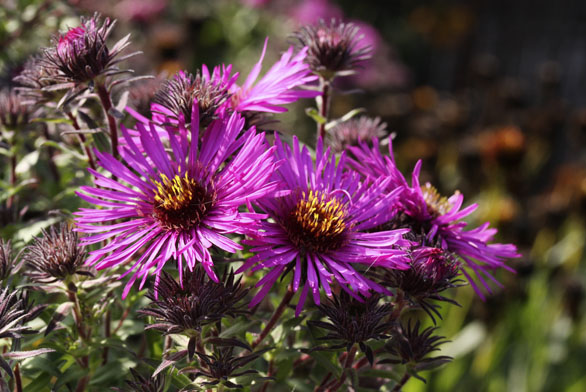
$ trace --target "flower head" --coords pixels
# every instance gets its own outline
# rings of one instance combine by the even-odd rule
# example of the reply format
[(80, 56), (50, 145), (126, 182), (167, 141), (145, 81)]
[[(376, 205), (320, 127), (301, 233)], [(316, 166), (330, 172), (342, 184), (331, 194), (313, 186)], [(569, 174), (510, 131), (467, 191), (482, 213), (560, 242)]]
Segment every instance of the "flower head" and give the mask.
[(349, 350), (353, 344), (358, 343), (361, 349), (372, 364), (373, 360), (373, 351), (364, 343), (371, 339), (379, 339), (389, 337), (384, 333), (392, 327), (394, 320), (388, 320), (393, 311), (393, 306), (388, 303), (379, 305), (380, 295), (373, 295), (366, 299), (350, 297), (346, 292), (342, 291), (339, 295), (335, 295), (325, 303), (318, 306), (320, 313), (328, 318), (329, 322), (315, 321), (308, 321), (309, 324), (330, 331), (326, 336), (319, 338), (321, 340), (341, 340), (342, 344), (329, 348), (338, 348), (345, 347)]
[(216, 283), (208, 278), (204, 270), (198, 266), (192, 271), (187, 271), (184, 275), (182, 284), (164, 272), (157, 288), (152, 290), (147, 296), (152, 302), (151, 307), (138, 311), (142, 315), (155, 317), (155, 324), (148, 326), (147, 329), (152, 328), (162, 331), (166, 334), (196, 331), (200, 331), (202, 326), (218, 321), (226, 315), (233, 317), (244, 312), (235, 305), (247, 294), (248, 290), (240, 286), (240, 279), (235, 280), (233, 272), (225, 275), (220, 283)]
[(436, 305), (429, 300), (435, 300), (456, 303), (451, 299), (439, 294), (449, 288), (456, 287), (462, 282), (458, 277), (460, 269), (460, 264), (454, 255), (444, 249), (432, 247), (416, 247), (410, 254), (410, 268), (405, 270), (394, 270), (388, 269), (375, 271), (373, 274), (377, 276), (379, 281), (382, 285), (391, 289), (399, 289), (414, 303), (418, 305), (435, 321), (434, 314), (441, 318)]
[[(80, 197), (104, 209), (83, 208), (77, 212), (77, 230), (91, 235), (82, 239), (83, 244), (90, 245), (111, 238), (109, 244), (100, 249), (91, 251), (87, 263), (95, 265), (98, 270), (113, 267), (135, 259), (127, 274), (133, 273), (122, 295), (127, 295), (132, 284), (141, 276), (141, 288), (151, 271), (158, 277), (165, 263), (172, 258), (177, 261), (181, 282), (184, 262), (191, 271), (197, 262), (201, 263), (210, 277), (217, 282), (209, 249), (214, 246), (232, 254), (242, 247), (225, 235), (232, 233), (252, 233), (262, 214), (240, 212), (241, 207), (275, 190), (275, 184), (269, 181), (275, 166), (272, 147), (268, 149), (263, 135), (256, 135), (254, 128), (242, 133), (244, 121), (237, 113), (214, 120), (199, 139), (198, 103), (194, 103), (191, 128), (189, 133), (183, 123), (178, 123), (179, 133), (176, 127), (163, 128), (155, 123), (136, 123), (143, 152), (137, 146), (126, 128), (122, 127), (125, 143), (118, 149), (125, 163), (118, 162), (108, 153), (96, 152), (99, 165), (119, 179), (115, 180), (90, 169), (94, 176), (96, 187), (81, 187)], [(167, 134), (168, 148), (161, 142), (160, 134)], [(105, 221), (114, 221), (104, 226)]]
[(0, 291), (0, 339), (7, 338), (18, 339), (22, 338), (24, 334), (33, 333), (35, 332), (25, 325), (29, 321), (35, 318), (43, 310), (45, 306), (38, 306), (34, 307), (29, 303), (27, 292), (18, 290), (12, 291), (7, 287)]
[(372, 118), (365, 116), (348, 120), (338, 124), (330, 130), (328, 132), (326, 139), (327, 144), (336, 152), (341, 152), (350, 146), (357, 146), (360, 141), (370, 142), (373, 138), (378, 138), (384, 136), (386, 132), (386, 128), (387, 124), (381, 121), (380, 117)]
[(242, 86), (234, 84), (230, 89), (231, 94), (230, 105), (233, 110), (240, 112), (261, 112), (278, 113), (288, 111), (282, 105), (294, 102), (301, 98), (313, 98), (321, 93), (317, 91), (297, 89), (317, 79), (311, 73), (305, 61), (307, 53), (307, 48), (303, 48), (294, 56), (293, 46), (289, 48), (257, 83), (257, 79), (260, 73), (269, 38), (266, 39), (260, 59), (253, 68)]
[(245, 262), (239, 272), (249, 268), (256, 270), (267, 268), (272, 270), (258, 282), (257, 286), (263, 286), (251, 302), (251, 307), (262, 299), (279, 277), (294, 271), (292, 286), (295, 291), (303, 287), (296, 311), (298, 316), (310, 290), (316, 304), (320, 304), (320, 286), (329, 297), (332, 293), (330, 286), (335, 279), (345, 290), (350, 290), (368, 297), (371, 289), (380, 292), (384, 291), (382, 287), (366, 278), (354, 268), (365, 269), (377, 266), (391, 268), (407, 268), (406, 258), (403, 251), (396, 247), (402, 243), (402, 234), (408, 230), (400, 230), (369, 233), (369, 229), (376, 227), (388, 218), (383, 214), (398, 192), (382, 195), (388, 180), (361, 183), (355, 174), (345, 172), (345, 159), (343, 154), (338, 164), (335, 156), (328, 150), (324, 152), (321, 140), (319, 139), (315, 165), (307, 148), (300, 149), (298, 141), (294, 138), (292, 150), (277, 137), (276, 144), (278, 158), (285, 162), (277, 169), (275, 176), (281, 183), (281, 197), (263, 199), (259, 204), (268, 214), (273, 221), (262, 223), (262, 231), (247, 242), (256, 254)]
[(144, 376), (134, 369), (130, 369), (130, 372), (134, 380), (125, 380), (126, 387), (122, 388), (113, 388), (114, 391), (123, 392), (164, 392), (166, 389), (165, 375), (162, 373), (157, 374), (155, 377), (148, 376)]
[(439, 346), (447, 342), (443, 336), (432, 336), (437, 328), (429, 327), (420, 331), (420, 322), (418, 321), (412, 326), (411, 319), (406, 326), (402, 325), (396, 329), (392, 339), (387, 342), (384, 347), (384, 351), (392, 356), (377, 363), (381, 364), (386, 363), (407, 365), (410, 372), (413, 376), (423, 381), (426, 381), (416, 373), (420, 371), (434, 369), (453, 360), (448, 356), (441, 356), (430, 358), (427, 356), (431, 353), (439, 350)]
[(21, 94), (14, 89), (5, 89), (0, 91), (0, 131), (3, 129), (8, 130), (12, 130), (23, 127), (28, 124), (29, 116), (32, 108), (25, 103)]
[(222, 71), (217, 66), (211, 75), (204, 65), (200, 74), (199, 70), (195, 75), (182, 71), (178, 72), (174, 77), (164, 82), (160, 89), (155, 94), (151, 110), (175, 122), (179, 122), (181, 116), (186, 124), (191, 124), (191, 114), (194, 102), (198, 104), (200, 124), (206, 127), (216, 116), (217, 111), (230, 96), (229, 90), (238, 76), (238, 74), (228, 78), (232, 66), (229, 66)]
[[(203, 385), (208, 386), (217, 385), (221, 383), (230, 388), (243, 389), (242, 385), (236, 384), (230, 381), (230, 379), (246, 375), (251, 375), (258, 380), (269, 379), (268, 377), (263, 377), (255, 376), (260, 372), (255, 369), (241, 369), (246, 365), (255, 360), (270, 348), (268, 348), (252, 352), (252, 350), (247, 344), (235, 339), (210, 338), (206, 340), (213, 345), (212, 354), (210, 355), (200, 352), (195, 352), (200, 360), (200, 367), (187, 367), (180, 370), (179, 373), (183, 373), (192, 374), (193, 379), (200, 377), (206, 377), (209, 381), (200, 382)], [(235, 347), (240, 347), (245, 349), (250, 352), (246, 354), (234, 352)]]
[(0, 282), (6, 280), (11, 274), (13, 270), (14, 266), (14, 260), (12, 254), (12, 249), (10, 241), (5, 241), (2, 239), (0, 239)]
[(80, 245), (77, 233), (73, 232), (67, 224), (61, 224), (57, 227), (53, 226), (49, 231), (42, 230), (42, 237), (35, 239), (33, 244), (27, 247), (23, 258), (26, 265), (26, 273), (34, 282), (43, 283), (51, 283), (65, 279), (76, 274), (90, 276), (93, 274), (83, 266), (86, 257), (86, 253)]
[(12, 79), (21, 86), (17, 88), (23, 98), (23, 103), (34, 104), (41, 104), (51, 101), (57, 97), (54, 91), (48, 91), (47, 87), (57, 83), (59, 71), (54, 68), (46, 67), (42, 58), (38, 55), (32, 57), (25, 63), (24, 68), (18, 76)]
[(120, 40), (113, 46), (109, 48), (106, 41), (116, 22), (106, 18), (102, 21), (99, 15), (95, 14), (91, 19), (82, 18), (80, 26), (69, 29), (66, 33), (55, 38), (55, 46), (45, 49), (44, 60), (48, 67), (59, 72), (59, 79), (63, 82), (85, 83), (99, 76), (109, 76), (125, 72), (118, 69), (115, 65), (123, 59), (117, 59), (121, 52), (129, 45), (128, 36)]
[(374, 139), (372, 148), (365, 144), (350, 149), (353, 155), (352, 166), (367, 177), (375, 177), (386, 176), (390, 180), (388, 189), (393, 192), (397, 189), (402, 189), (401, 197), (391, 206), (394, 216), (383, 226), (389, 228), (407, 228), (411, 230), (410, 238), (420, 246), (436, 247), (458, 256), (464, 263), (465, 268), (460, 269), (480, 296), (484, 297), (479, 287), (472, 278), (467, 269), (473, 272), (484, 287), (490, 292), (491, 290), (484, 277), (488, 278), (499, 284), (489, 271), (498, 268), (514, 271), (504, 263), (507, 259), (520, 257), (515, 246), (510, 244), (491, 243), (497, 230), (489, 227), (489, 222), (470, 230), (466, 230), (468, 224), (462, 220), (469, 215), (477, 208), (476, 203), (462, 209), (463, 195), (457, 192), (448, 198), (442, 196), (431, 184), (427, 183), (422, 186), (419, 181), (421, 161), (417, 163), (413, 172), (410, 186), (396, 166), (392, 152), (392, 143), (389, 148), (390, 156), (382, 156), (379, 149), (378, 142)]
[(352, 74), (360, 63), (370, 58), (371, 54), (370, 47), (359, 45), (362, 35), (358, 35), (359, 28), (351, 23), (344, 23), (333, 18), (328, 25), (322, 19), (318, 25), (305, 26), (293, 34), (293, 38), (295, 38), (300, 46), (308, 48), (307, 62), (314, 73), (327, 80), (331, 80), (337, 76), (342, 76)]
[(166, 80), (161, 73), (152, 78), (142, 80), (129, 86), (129, 98), (130, 106), (140, 114), (143, 115), (149, 115), (151, 108), (151, 103), (155, 95), (162, 85), (163, 81)]

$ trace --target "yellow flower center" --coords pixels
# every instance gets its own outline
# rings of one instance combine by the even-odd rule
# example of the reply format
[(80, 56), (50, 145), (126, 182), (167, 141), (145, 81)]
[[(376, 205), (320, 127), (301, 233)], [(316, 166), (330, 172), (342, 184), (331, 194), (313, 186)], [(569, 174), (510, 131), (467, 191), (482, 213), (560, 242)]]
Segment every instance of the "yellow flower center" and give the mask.
[(308, 195), (303, 191), (302, 196), (294, 208), (286, 218), (284, 224), (290, 240), (298, 247), (304, 250), (314, 252), (324, 252), (338, 249), (344, 244), (347, 225), (345, 221), (346, 215), (346, 211), (345, 204), (341, 203), (339, 200), (319, 191), (310, 191)]
[(448, 198), (440, 195), (436, 188), (428, 183), (421, 187), (421, 188), (425, 202), (426, 202), (429, 212), (434, 216), (440, 216), (445, 214), (449, 212), (452, 208), (452, 206), (448, 200)]
[(154, 200), (154, 216), (160, 223), (164, 227), (169, 230), (188, 230), (199, 224), (207, 211), (215, 204), (215, 192), (209, 191), (195, 180), (189, 177), (188, 172), (182, 177), (180, 172), (170, 179), (164, 174), (160, 175), (161, 181), (153, 181), (157, 188)]

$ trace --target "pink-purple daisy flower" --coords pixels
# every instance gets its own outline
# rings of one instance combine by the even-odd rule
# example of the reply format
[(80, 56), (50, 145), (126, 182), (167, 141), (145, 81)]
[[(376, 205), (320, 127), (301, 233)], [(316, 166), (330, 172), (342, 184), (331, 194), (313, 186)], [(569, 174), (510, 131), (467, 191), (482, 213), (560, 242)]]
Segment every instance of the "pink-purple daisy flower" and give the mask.
[[(310, 73), (309, 67), (305, 62), (308, 48), (302, 48), (295, 56), (293, 47), (289, 48), (264, 76), (259, 78), (269, 38), (266, 39), (260, 59), (253, 68), (242, 86), (236, 84), (239, 72), (232, 73), (232, 65), (215, 66), (211, 73), (205, 65), (194, 75), (181, 70), (172, 78), (164, 83), (155, 95), (154, 101), (151, 105), (152, 121), (162, 125), (169, 124), (175, 125), (182, 121), (190, 125), (192, 102), (198, 102), (199, 110), (200, 126), (205, 128), (213, 118), (235, 112), (241, 113), (247, 120), (248, 125), (255, 123), (253, 116), (259, 113), (278, 113), (288, 111), (283, 105), (289, 104), (303, 98), (313, 98), (321, 93), (317, 91), (303, 88), (318, 78)], [(147, 124), (151, 121), (131, 108), (127, 108), (128, 112), (140, 122)], [(140, 149), (140, 141), (136, 138), (138, 131), (129, 130)]]
[[(505, 264), (508, 259), (520, 257), (515, 246), (511, 244), (492, 243), (497, 230), (487, 222), (473, 229), (468, 229), (468, 224), (462, 220), (476, 210), (479, 205), (475, 204), (462, 208), (464, 196), (458, 191), (448, 198), (444, 197), (429, 183), (421, 185), (419, 181), (421, 161), (417, 162), (412, 174), (411, 186), (395, 165), (391, 142), (389, 148), (389, 156), (382, 156), (377, 140), (373, 138), (373, 147), (363, 143), (358, 147), (350, 147), (354, 158), (350, 161), (353, 167), (367, 177), (388, 177), (390, 181), (388, 190), (402, 189), (401, 195), (392, 206), (394, 217), (386, 225), (390, 227), (409, 227), (417, 240), (422, 242), (420, 246), (431, 246), (440, 248), (455, 254), (464, 261), (464, 266), (475, 274), (479, 282), (490, 293), (491, 289), (485, 278), (489, 279), (500, 285), (489, 271), (501, 268), (511, 271), (515, 271)], [(461, 270), (480, 297), (484, 296), (479, 286), (465, 268)]]
[(337, 164), (335, 155), (328, 150), (324, 152), (320, 138), (314, 163), (307, 147), (300, 149), (298, 140), (294, 137), (292, 149), (276, 137), (276, 156), (284, 162), (275, 172), (275, 177), (280, 183), (281, 193), (276, 197), (263, 198), (259, 204), (272, 220), (262, 222), (261, 230), (250, 240), (245, 241), (255, 255), (246, 261), (238, 271), (267, 269), (271, 270), (258, 282), (257, 287), (262, 287), (251, 302), (251, 306), (258, 304), (279, 278), (293, 270), (292, 287), (295, 292), (302, 288), (296, 311), (298, 316), (310, 291), (316, 304), (320, 304), (320, 286), (329, 297), (332, 293), (330, 285), (336, 280), (342, 288), (354, 296), (358, 294), (369, 296), (371, 291), (384, 292), (382, 287), (361, 274), (371, 267), (408, 268), (408, 260), (399, 245), (406, 245), (401, 235), (409, 230), (368, 231), (387, 221), (387, 205), (393, 201), (400, 191), (383, 193), (389, 182), (388, 178), (360, 183), (357, 174), (345, 171), (345, 159), (343, 155)]
[(288, 111), (282, 105), (294, 102), (301, 98), (314, 98), (321, 92), (299, 88), (317, 80), (316, 76), (312, 75), (309, 66), (305, 61), (308, 48), (302, 48), (295, 56), (292, 45), (258, 82), (257, 80), (260, 73), (268, 42), (267, 38), (260, 58), (253, 68), (242, 86), (235, 84), (231, 87), (230, 91), (233, 95), (230, 103), (233, 110), (240, 112), (248, 111), (278, 113)]
[[(275, 164), (273, 157), (274, 148), (268, 148), (263, 134), (257, 134), (253, 128), (243, 133), (244, 120), (236, 113), (227, 118), (220, 118), (211, 123), (200, 139), (197, 101), (193, 107), (191, 130), (187, 131), (184, 124), (179, 123), (180, 132), (170, 126), (165, 129), (154, 123), (136, 125), (144, 153), (136, 144), (126, 128), (121, 127), (126, 143), (118, 149), (125, 163), (118, 162), (109, 154), (96, 151), (99, 165), (112, 174), (113, 178), (92, 170), (96, 187), (83, 186), (78, 194), (87, 202), (97, 205), (99, 209), (83, 208), (76, 212), (77, 230), (90, 235), (81, 241), (88, 245), (110, 240), (108, 244), (99, 249), (91, 251), (87, 263), (102, 269), (114, 267), (132, 260), (132, 264), (125, 274), (132, 275), (122, 295), (126, 296), (136, 279), (141, 278), (141, 288), (149, 274), (155, 273), (157, 282), (165, 262), (171, 259), (177, 260), (181, 280), (184, 262), (191, 271), (197, 262), (201, 263), (211, 279), (217, 282), (210, 250), (212, 246), (233, 254), (242, 247), (226, 235), (232, 233), (250, 234), (254, 231), (258, 221), (263, 215), (252, 212), (242, 212), (238, 209), (275, 190), (275, 183), (270, 180)], [(167, 133), (168, 147), (164, 145), (159, 136), (163, 132)]]

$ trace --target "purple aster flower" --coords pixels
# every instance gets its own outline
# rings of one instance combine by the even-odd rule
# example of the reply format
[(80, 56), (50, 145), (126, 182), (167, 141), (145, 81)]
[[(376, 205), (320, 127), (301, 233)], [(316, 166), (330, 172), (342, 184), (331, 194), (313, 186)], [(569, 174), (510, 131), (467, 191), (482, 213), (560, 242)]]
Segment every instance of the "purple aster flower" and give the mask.
[[(500, 285), (489, 271), (499, 268), (503, 268), (513, 272), (513, 269), (505, 264), (507, 259), (521, 257), (515, 246), (511, 244), (491, 243), (498, 230), (489, 227), (489, 222), (467, 231), (467, 223), (462, 220), (477, 209), (476, 203), (462, 209), (464, 196), (458, 191), (448, 198), (444, 197), (429, 183), (420, 186), (419, 177), (422, 161), (417, 162), (412, 174), (411, 187), (395, 164), (392, 149), (392, 143), (389, 143), (389, 156), (383, 156), (380, 152), (378, 141), (374, 138), (372, 148), (363, 143), (358, 147), (349, 147), (354, 157), (351, 161), (351, 165), (365, 176), (378, 178), (384, 175), (390, 179), (389, 191), (394, 192), (398, 189), (402, 189), (401, 196), (393, 206), (394, 216), (385, 226), (391, 228), (411, 228), (414, 239), (426, 246), (434, 246), (451, 252), (463, 260), (466, 268), (472, 271), (487, 291), (492, 292), (485, 278), (486, 277)], [(484, 295), (467, 270), (462, 268), (461, 270), (480, 297), (484, 299)]]
[(324, 152), (321, 138), (318, 142), (315, 164), (306, 146), (300, 151), (298, 140), (294, 137), (292, 150), (276, 137), (277, 157), (285, 162), (275, 171), (275, 177), (281, 184), (279, 197), (262, 199), (259, 203), (273, 221), (263, 221), (261, 231), (245, 243), (252, 246), (251, 252), (257, 253), (245, 262), (239, 272), (250, 268), (254, 271), (265, 268), (271, 269), (257, 284), (261, 289), (252, 300), (250, 306), (258, 304), (278, 279), (293, 270), (292, 288), (296, 291), (303, 286), (296, 311), (298, 316), (310, 290), (316, 304), (320, 304), (320, 285), (328, 296), (332, 294), (330, 286), (335, 279), (348, 293), (358, 298), (357, 293), (368, 297), (371, 289), (378, 292), (385, 292), (381, 286), (363, 276), (359, 271), (376, 266), (392, 268), (408, 268), (408, 260), (398, 245), (405, 245), (401, 235), (409, 230), (404, 229), (375, 232), (366, 232), (385, 222), (389, 218), (385, 214), (388, 203), (392, 202), (401, 190), (383, 194), (389, 182), (387, 178), (374, 181), (360, 182), (356, 173), (345, 172), (345, 158), (343, 154), (337, 165), (335, 155), (328, 150)]
[(267, 38), (260, 58), (253, 68), (242, 86), (233, 85), (230, 91), (233, 95), (230, 103), (233, 110), (240, 112), (250, 111), (276, 113), (288, 111), (280, 105), (294, 102), (301, 98), (312, 98), (320, 94), (317, 90), (303, 90), (298, 88), (316, 80), (318, 78), (311, 74), (309, 67), (305, 62), (307, 54), (307, 48), (303, 48), (293, 57), (294, 50), (292, 45), (257, 83), (268, 42)]
[[(118, 161), (109, 154), (96, 151), (99, 164), (119, 180), (113, 179), (92, 170), (96, 187), (81, 186), (80, 197), (102, 209), (84, 208), (77, 212), (78, 231), (90, 234), (81, 241), (86, 246), (110, 239), (109, 243), (100, 249), (91, 251), (87, 263), (95, 265), (98, 270), (113, 267), (132, 260), (133, 264), (124, 275), (133, 273), (123, 293), (125, 298), (136, 279), (142, 277), (141, 288), (150, 272), (154, 273), (157, 283), (162, 269), (169, 259), (176, 258), (181, 282), (184, 262), (191, 271), (197, 262), (201, 263), (211, 279), (218, 282), (209, 250), (213, 245), (232, 254), (242, 247), (225, 235), (232, 233), (251, 234), (262, 214), (241, 212), (238, 208), (274, 191), (275, 183), (269, 181), (275, 166), (273, 156), (274, 148), (268, 148), (263, 134), (256, 135), (254, 128), (242, 133), (244, 121), (238, 114), (212, 121), (200, 139), (197, 101), (193, 107), (190, 139), (184, 124), (178, 124), (180, 132), (174, 126), (164, 129), (152, 122), (148, 124), (138, 123), (137, 127), (145, 154), (140, 151), (125, 127), (121, 130), (127, 142), (118, 149), (126, 165)], [(158, 135), (167, 131), (168, 149), (164, 146)]]

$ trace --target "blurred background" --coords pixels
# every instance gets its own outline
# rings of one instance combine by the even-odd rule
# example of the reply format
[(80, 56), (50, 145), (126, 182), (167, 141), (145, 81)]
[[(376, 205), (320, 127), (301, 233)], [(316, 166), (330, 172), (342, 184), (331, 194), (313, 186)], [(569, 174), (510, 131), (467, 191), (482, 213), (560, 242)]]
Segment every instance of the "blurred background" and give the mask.
[[(128, 65), (138, 74), (171, 75), (182, 68), (195, 73), (202, 65), (233, 64), (244, 78), (260, 55), (265, 37), (270, 37), (264, 70), (289, 46), (288, 35), (303, 25), (338, 17), (358, 24), (375, 54), (358, 75), (337, 80), (331, 116), (341, 116), (353, 108), (364, 107), (370, 116), (379, 116), (395, 136), (394, 147), (399, 166), (407, 176), (418, 159), (423, 159), (423, 179), (431, 182), (446, 196), (460, 189), (467, 204), (478, 202), (481, 208), (470, 218), (471, 225), (490, 221), (499, 228), (498, 241), (516, 243), (524, 257), (511, 263), (518, 273), (502, 272), (496, 275), (503, 284), (483, 303), (468, 286), (453, 295), (462, 307), (444, 307), (440, 332), (452, 341), (441, 352), (455, 357), (455, 361), (438, 371), (426, 375), (427, 385), (413, 379), (405, 391), (586, 391), (586, 323), (584, 318), (586, 178), (586, 7), (579, 1), (470, 1), (230, 0), (203, 1), (189, 0), (69, 0), (0, 0), (0, 87), (9, 86), (28, 56), (48, 45), (53, 33), (78, 25), (78, 15), (90, 15), (95, 11), (119, 20), (111, 41), (132, 32), (132, 49), (145, 51)], [(315, 104), (309, 100), (292, 105), (276, 127), (313, 144), (314, 126), (302, 109)], [(142, 111), (157, 87), (155, 82), (144, 82), (131, 88), (131, 103)], [(53, 197), (48, 197), (30, 209), (51, 210)], [(43, 171), (32, 163), (28, 170)]]

